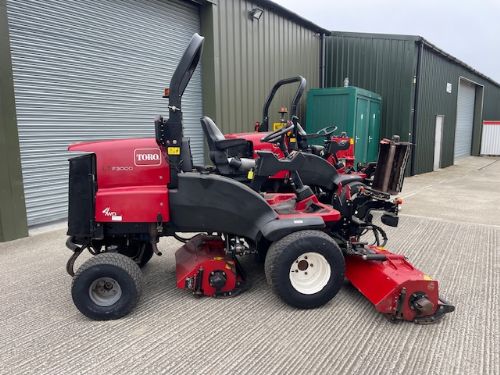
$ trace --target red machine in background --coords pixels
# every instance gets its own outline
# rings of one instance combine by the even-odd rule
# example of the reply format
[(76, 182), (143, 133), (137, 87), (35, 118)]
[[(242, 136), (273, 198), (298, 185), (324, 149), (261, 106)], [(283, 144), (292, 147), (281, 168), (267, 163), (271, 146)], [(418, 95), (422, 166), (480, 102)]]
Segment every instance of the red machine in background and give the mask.
[[(274, 84), (264, 103), (262, 117), (262, 121), (255, 124), (255, 132), (243, 133), (232, 133), (223, 135), (227, 139), (243, 139), (249, 142), (248, 153), (241, 153), (236, 157), (251, 158), (256, 158), (258, 150), (268, 150), (274, 152), (279, 157), (284, 157), (287, 152), (298, 150), (320, 156), (333, 166), (339, 174), (353, 174), (363, 178), (367, 184), (374, 173), (375, 163), (371, 163), (367, 166), (355, 165), (354, 142), (347, 134), (335, 135), (336, 126), (326, 127), (315, 133), (307, 134), (299, 123), (297, 115), (298, 105), (303, 94), (307, 83), (304, 77), (298, 76), (280, 80)], [(279, 108), (280, 121), (272, 123), (272, 131), (269, 130), (270, 124), (269, 108), (279, 89), (287, 85), (298, 83), (297, 89), (292, 99), (288, 120), (284, 117), (288, 112), (285, 106)], [(261, 140), (271, 133), (275, 133), (293, 123), (294, 127), (282, 140), (285, 144), (275, 146)], [(316, 185), (314, 179), (309, 179), (312, 175), (302, 172), (307, 184)], [(309, 140), (316, 140), (323, 139), (323, 145), (310, 144)], [(286, 177), (283, 173), (270, 177), (274, 179), (281, 179)], [(206, 132), (207, 137), (211, 136)]]

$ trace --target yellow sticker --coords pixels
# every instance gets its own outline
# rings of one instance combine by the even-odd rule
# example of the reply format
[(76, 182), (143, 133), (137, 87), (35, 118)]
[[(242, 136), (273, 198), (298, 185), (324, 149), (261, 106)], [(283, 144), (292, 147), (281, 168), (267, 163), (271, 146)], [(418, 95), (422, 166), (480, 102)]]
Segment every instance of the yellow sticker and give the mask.
[(354, 139), (352, 138), (350, 138), (350, 141), (349, 141), (352, 146), (354, 143)]
[(279, 130), (279, 129), (283, 128), (284, 125), (286, 125), (286, 123), (278, 122), (277, 123), (273, 123), (273, 131)]
[(427, 281), (429, 281), (433, 280), (432, 277), (431, 277), (428, 275), (424, 274), (423, 279)]
[(168, 155), (180, 155), (180, 147), (168, 147), (167, 150)]
[(290, 138), (290, 142), (293, 143), (297, 142), (296, 141), (296, 138)]
[(251, 180), (254, 178), (254, 172), (253, 170), (249, 170), (247, 176), (248, 179)]

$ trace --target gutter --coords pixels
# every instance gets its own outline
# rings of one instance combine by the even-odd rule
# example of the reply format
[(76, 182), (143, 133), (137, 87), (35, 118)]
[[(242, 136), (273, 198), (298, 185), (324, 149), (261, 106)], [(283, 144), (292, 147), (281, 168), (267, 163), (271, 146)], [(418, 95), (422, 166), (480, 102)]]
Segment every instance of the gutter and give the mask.
[(272, 1), (268, 0), (253, 0), (251, 3), (262, 7), (268, 10), (273, 11), (278, 14), (307, 28), (317, 33), (328, 35), (330, 35), (330, 31), (327, 30), (319, 26), (295, 13), (280, 5)]

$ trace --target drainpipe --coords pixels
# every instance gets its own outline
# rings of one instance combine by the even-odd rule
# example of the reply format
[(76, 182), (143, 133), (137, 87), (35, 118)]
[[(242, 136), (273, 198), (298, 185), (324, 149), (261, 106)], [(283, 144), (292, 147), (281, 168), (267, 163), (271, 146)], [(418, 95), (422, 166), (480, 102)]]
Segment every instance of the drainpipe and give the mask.
[(320, 84), (320, 88), (324, 88), (325, 86), (325, 38), (325, 34), (321, 32), (320, 37)]
[(412, 176), (416, 174), (416, 169), (415, 165), (416, 161), (416, 151), (417, 147), (416, 143), (417, 135), (418, 108), (418, 103), (420, 83), (420, 77), (422, 61), (422, 58), (424, 43), (422, 39), (417, 42), (418, 44), (417, 64), (416, 73), (415, 91), (414, 98), (413, 109), (412, 132), (412, 136), (411, 140), (414, 145), (414, 149), (411, 155), (411, 169), (410, 173)]

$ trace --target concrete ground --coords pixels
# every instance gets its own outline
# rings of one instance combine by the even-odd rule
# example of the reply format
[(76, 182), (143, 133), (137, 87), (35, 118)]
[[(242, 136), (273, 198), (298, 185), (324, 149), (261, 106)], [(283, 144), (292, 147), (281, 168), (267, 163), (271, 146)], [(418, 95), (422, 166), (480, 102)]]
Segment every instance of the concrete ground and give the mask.
[(148, 373), (195, 374), (203, 373), (288, 374), (318, 373), (328, 374), (500, 374), (500, 217), (500, 159), (468, 158), (447, 169), (407, 179), (403, 193), (406, 201), (398, 228), (389, 230), (389, 247), (392, 251), (406, 254), (414, 264), (438, 280), (443, 295), (456, 305), (456, 310), (437, 325), (420, 326), (410, 323), (390, 324), (358, 292), (348, 285), (326, 306), (312, 311), (301, 311), (286, 306), (267, 287), (262, 267), (245, 262), (253, 284), (251, 290), (233, 299), (218, 300), (209, 298), (196, 299), (186, 291), (175, 289), (174, 252), (179, 244), (171, 240), (161, 240), (164, 257), (156, 257), (144, 269), (145, 285), (143, 295), (135, 312), (120, 320), (105, 322), (91, 321), (80, 314), (73, 305), (70, 295), (71, 279), (63, 269), (70, 253), (65, 247), (65, 233), (63, 229), (37, 234), (28, 238), (0, 244), (0, 284), (2, 291), (0, 302), (0, 374), (42, 373), (61, 374), (79, 373), (98, 374)]

